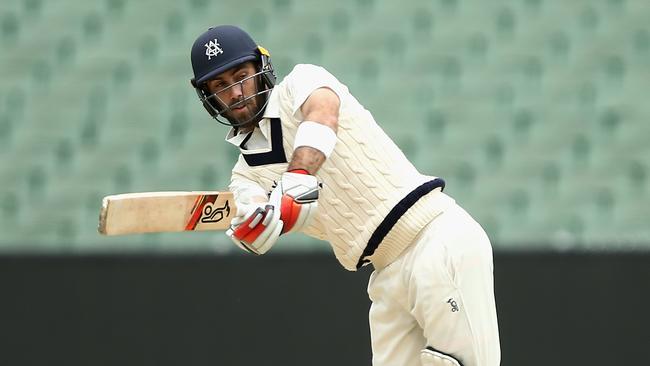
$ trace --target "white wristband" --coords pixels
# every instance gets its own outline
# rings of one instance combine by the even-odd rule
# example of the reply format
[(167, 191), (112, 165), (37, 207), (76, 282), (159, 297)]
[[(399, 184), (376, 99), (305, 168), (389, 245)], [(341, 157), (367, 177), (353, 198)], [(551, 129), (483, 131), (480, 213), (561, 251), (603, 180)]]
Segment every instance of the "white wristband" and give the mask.
[(336, 144), (337, 138), (336, 134), (332, 128), (321, 123), (310, 121), (302, 121), (299, 126), (295, 137), (294, 146), (294, 150), (301, 146), (308, 146), (321, 151), (328, 159), (331, 154)]

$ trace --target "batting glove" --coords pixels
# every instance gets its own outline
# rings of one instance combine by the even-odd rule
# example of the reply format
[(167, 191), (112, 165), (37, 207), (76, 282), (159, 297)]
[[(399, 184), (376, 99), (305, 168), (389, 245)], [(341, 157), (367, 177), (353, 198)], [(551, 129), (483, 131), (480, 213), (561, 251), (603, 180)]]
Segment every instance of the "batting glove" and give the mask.
[(276, 192), (275, 196), (272, 192), (269, 202), (265, 204), (252, 204), (241, 207), (244, 214), (234, 218), (231, 223), (231, 227), (226, 233), (236, 245), (245, 250), (253, 253), (259, 255), (266, 253), (277, 241), (282, 232), (283, 227), (283, 223), (279, 209), (281, 196)]
[(281, 195), (281, 203), (280, 207), (281, 215), (281, 219), (284, 224), (282, 233), (297, 232), (308, 226), (311, 220), (317, 211), (320, 185), (315, 176), (309, 175), (307, 171), (303, 170), (297, 170), (283, 173), (281, 179), (277, 184), (272, 193)]

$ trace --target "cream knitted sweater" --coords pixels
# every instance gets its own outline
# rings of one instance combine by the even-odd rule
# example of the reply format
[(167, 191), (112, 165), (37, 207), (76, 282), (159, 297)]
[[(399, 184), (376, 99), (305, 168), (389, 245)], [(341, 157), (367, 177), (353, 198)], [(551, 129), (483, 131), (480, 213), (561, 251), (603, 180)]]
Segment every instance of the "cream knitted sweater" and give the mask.
[[(241, 182), (255, 183), (268, 192), (286, 169), (288, 163), (276, 160), (265, 164), (264, 159), (250, 163), (251, 157), (269, 152), (274, 149), (271, 143), (273, 133), (277, 134), (281, 124), (282, 148), (286, 160), (291, 158), (297, 128), (302, 119), (299, 108), (310, 93), (320, 87), (327, 87), (336, 92), (341, 101), (337, 142), (333, 153), (325, 162), (316, 175), (323, 184), (319, 200), (317, 215), (304, 233), (330, 243), (338, 260), (346, 269), (354, 271), (372, 234), (400, 200), (419, 186), (436, 178), (420, 174), (401, 151), (376, 123), (373, 117), (349, 92), (347, 88), (322, 68), (311, 65), (298, 65), (285, 79), (274, 88), (260, 128), (269, 141), (269, 148), (264, 151), (243, 149), (238, 161), (233, 170), (231, 189), (237, 195)], [(376, 268), (381, 268), (392, 262), (414, 239), (420, 231), (454, 201), (436, 188), (422, 197), (400, 217), (380, 243), (376, 251), (368, 258)], [(279, 149), (279, 143), (275, 145), (276, 154)]]

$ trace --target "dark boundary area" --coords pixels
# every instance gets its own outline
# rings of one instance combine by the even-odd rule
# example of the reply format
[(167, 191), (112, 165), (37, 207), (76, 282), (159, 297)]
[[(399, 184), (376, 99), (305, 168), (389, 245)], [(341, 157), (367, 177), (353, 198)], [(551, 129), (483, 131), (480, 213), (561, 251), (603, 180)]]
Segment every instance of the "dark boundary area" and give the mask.
[[(315, 254), (260, 256), (161, 256), (139, 255), (55, 256), (0, 255), (0, 365), (370, 365), (370, 338), (367, 323), (367, 311), (370, 305), (366, 292), (370, 267), (355, 273), (344, 271), (331, 255)], [(496, 295), (499, 314), (503, 359), (502, 365), (589, 365), (650, 364), (650, 353), (647, 349), (647, 329), (650, 325), (650, 253), (528, 252), (495, 252)]]

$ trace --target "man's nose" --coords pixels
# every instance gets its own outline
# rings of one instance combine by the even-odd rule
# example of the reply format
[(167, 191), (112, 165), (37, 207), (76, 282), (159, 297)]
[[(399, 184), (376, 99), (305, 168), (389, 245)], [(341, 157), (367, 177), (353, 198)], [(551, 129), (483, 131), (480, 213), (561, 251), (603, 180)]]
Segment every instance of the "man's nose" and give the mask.
[(230, 97), (231, 101), (236, 101), (241, 99), (243, 95), (243, 88), (241, 84), (242, 83), (235, 83), (230, 89), (229, 94), (230, 92)]

